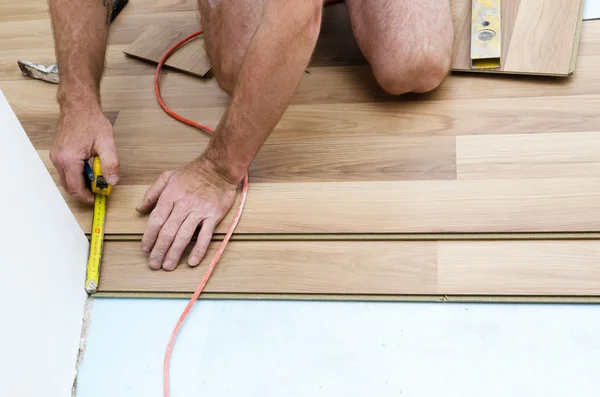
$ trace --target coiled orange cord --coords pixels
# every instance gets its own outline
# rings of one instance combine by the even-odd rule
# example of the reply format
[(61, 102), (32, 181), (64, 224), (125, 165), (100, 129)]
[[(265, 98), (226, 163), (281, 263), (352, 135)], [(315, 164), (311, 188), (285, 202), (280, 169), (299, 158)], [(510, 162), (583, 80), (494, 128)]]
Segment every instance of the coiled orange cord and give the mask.
[[(194, 293), (178, 320), (172, 333), (167, 347), (164, 360), (163, 377), (164, 396), (169, 397), (169, 371), (171, 354), (175, 340), (182, 325), (187, 315), (203, 290), (227, 245), (241, 217), (246, 200), (248, 191), (248, 174), (246, 174), (243, 180), (242, 191), (240, 203), (233, 221), (226, 235)], [(186, 118), (176, 113), (166, 106), (160, 94), (159, 81), (161, 68), (168, 57), (181, 46), (190, 40), (202, 34), (204, 31), (198, 31), (188, 36), (177, 43), (164, 54), (159, 63), (155, 72), (154, 85), (155, 93), (159, 104), (164, 111), (170, 116), (179, 121), (204, 131), (211, 134), (215, 132), (213, 129), (207, 126)]]

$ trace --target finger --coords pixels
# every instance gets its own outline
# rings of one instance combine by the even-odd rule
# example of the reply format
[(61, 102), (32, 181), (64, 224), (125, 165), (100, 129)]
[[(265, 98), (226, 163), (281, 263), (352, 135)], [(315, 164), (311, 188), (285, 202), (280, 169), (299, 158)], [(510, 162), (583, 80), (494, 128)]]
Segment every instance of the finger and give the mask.
[(100, 158), (102, 173), (106, 177), (109, 184), (114, 185), (118, 183), (120, 176), (120, 167), (115, 142), (113, 139), (103, 139), (96, 141), (95, 146), (96, 152)]
[(172, 244), (166, 255), (165, 260), (162, 267), (167, 270), (172, 270), (176, 268), (186, 247), (188, 246), (198, 226), (202, 220), (202, 214), (195, 212), (188, 215), (187, 217), (180, 227)]
[(150, 255), (150, 259), (149, 264), (152, 269), (158, 269), (162, 266), (166, 270), (173, 270), (176, 264), (170, 264), (170, 269), (162, 265), (166, 254), (173, 242), (180, 227), (188, 215), (188, 212), (178, 211), (172, 211), (168, 219), (160, 230), (158, 237)]
[(162, 200), (157, 205), (150, 215), (148, 221), (145, 231), (142, 237), (141, 245), (144, 252), (148, 253), (152, 250), (161, 229), (171, 214), (173, 207), (173, 202)]
[(84, 164), (84, 160), (72, 160), (72, 161), (65, 163), (64, 172), (65, 175), (66, 189), (69, 194), (75, 197), (79, 200), (86, 203), (94, 203), (94, 197), (92, 192), (85, 187), (85, 183), (83, 175)]
[(209, 218), (204, 220), (202, 224), (200, 232), (196, 243), (190, 254), (188, 262), (190, 266), (197, 266), (200, 262), (204, 256), (207, 250), (211, 240), (216, 224), (213, 219)]
[(141, 213), (146, 213), (152, 209), (157, 202), (162, 193), (166, 187), (172, 172), (164, 172), (150, 188), (146, 192), (142, 200), (135, 209)]

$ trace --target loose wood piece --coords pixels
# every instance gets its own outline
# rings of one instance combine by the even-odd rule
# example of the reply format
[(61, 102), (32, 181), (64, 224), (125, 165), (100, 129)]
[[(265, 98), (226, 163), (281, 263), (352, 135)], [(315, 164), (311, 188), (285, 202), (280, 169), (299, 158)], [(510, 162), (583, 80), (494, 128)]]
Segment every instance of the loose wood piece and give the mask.
[(600, 241), (521, 241), (457, 242), (438, 242), (438, 292), (448, 294), (482, 294), (502, 295), (506, 294), (527, 295), (600, 295)]
[[(206, 288), (206, 292), (245, 292), (348, 293), (354, 291), (358, 293), (430, 293), (435, 290), (436, 277), (435, 270), (436, 242), (392, 242), (388, 241), (372, 242), (359, 241), (317, 242), (310, 241), (302, 242), (230, 242)], [(142, 253), (139, 242), (105, 242), (102, 270), (100, 274), (99, 291), (155, 291), (186, 292), (193, 291), (202, 277), (220, 242), (213, 242), (201, 265), (194, 268), (187, 265), (188, 249), (178, 268), (171, 272), (151, 270), (148, 266), (147, 254)]]
[(459, 179), (498, 179), (576, 177), (600, 177), (600, 132), (583, 132), (579, 133), (529, 134), (465, 136), (457, 137), (456, 145), (457, 155), (457, 173)]
[[(236, 233), (451, 233), (476, 232), (574, 232), (597, 231), (600, 224), (600, 178), (565, 178), (560, 179), (408, 181), (391, 182), (251, 183), (246, 206)], [(106, 233), (142, 234), (147, 224), (147, 217), (138, 215), (135, 209), (148, 186), (119, 185), (112, 193), (108, 203)], [(89, 232), (92, 218), (90, 206), (81, 206), (73, 198), (65, 197), (85, 232)], [(231, 221), (235, 210), (231, 210), (216, 230), (224, 234)], [(237, 200), (233, 207), (237, 208)]]
[(487, 69), (471, 69), (470, 52), (471, 1), (463, 0), (455, 0), (456, 4), (453, 10), (460, 13), (461, 17), (455, 17), (455, 21), (459, 21), (455, 29), (455, 48), (452, 70), (459, 71), (494, 73), (505, 73), (566, 76), (574, 71), (582, 19), (583, 0), (502, 0), (502, 65), (499, 70)]
[[(124, 51), (124, 53), (135, 58), (155, 63), (159, 62), (164, 53), (176, 43), (185, 37), (189, 34), (159, 26), (151, 26), (136, 40)], [(211, 77), (212, 72), (209, 60), (204, 47), (204, 41), (201, 35), (194, 39), (178, 50), (165, 62), (165, 66), (203, 78)]]

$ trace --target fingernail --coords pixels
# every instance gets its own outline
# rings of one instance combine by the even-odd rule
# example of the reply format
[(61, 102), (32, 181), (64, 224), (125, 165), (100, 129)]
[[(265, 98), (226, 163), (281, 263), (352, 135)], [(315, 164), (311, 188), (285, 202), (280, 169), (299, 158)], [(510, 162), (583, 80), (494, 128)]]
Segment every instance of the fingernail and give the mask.
[(146, 253), (149, 253), (150, 251), (150, 247), (146, 245), (142, 246), (142, 251)]
[(114, 174), (109, 176), (108, 177), (107, 179), (109, 184), (113, 185), (119, 182), (119, 176), (116, 174)]
[(158, 261), (156, 260), (151, 260), (149, 263), (149, 265), (151, 268), (156, 270), (160, 268), (160, 265)]
[(171, 261), (168, 260), (163, 263), (163, 269), (168, 270), (173, 270), (174, 268), (174, 263)]
[(188, 263), (192, 266), (197, 266), (199, 262), (199, 258), (196, 256), (192, 256), (191, 258), (190, 256)]
[(139, 210), (142, 205), (142, 202), (141, 202), (136, 206), (136, 210)]

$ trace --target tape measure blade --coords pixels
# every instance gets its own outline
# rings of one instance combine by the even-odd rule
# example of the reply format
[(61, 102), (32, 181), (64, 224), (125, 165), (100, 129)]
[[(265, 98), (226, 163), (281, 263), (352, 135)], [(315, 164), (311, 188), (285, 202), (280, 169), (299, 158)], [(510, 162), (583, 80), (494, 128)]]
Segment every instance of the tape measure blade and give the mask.
[(89, 253), (85, 288), (88, 293), (92, 293), (96, 292), (99, 281), (99, 273), (102, 254), (104, 230), (106, 215), (106, 210), (107, 196), (96, 194), (95, 196), (93, 220), (91, 234)]

